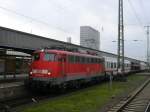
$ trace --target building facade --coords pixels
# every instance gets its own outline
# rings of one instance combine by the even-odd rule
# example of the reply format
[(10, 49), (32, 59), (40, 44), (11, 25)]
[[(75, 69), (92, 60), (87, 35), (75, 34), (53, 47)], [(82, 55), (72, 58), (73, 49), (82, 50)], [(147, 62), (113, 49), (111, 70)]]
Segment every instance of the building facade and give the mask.
[(67, 42), (70, 43), (71, 43), (71, 37), (67, 37)]
[(100, 35), (99, 31), (98, 31), (93, 28), (89, 26), (81, 26), (80, 29), (80, 45), (86, 47), (98, 50), (100, 50)]

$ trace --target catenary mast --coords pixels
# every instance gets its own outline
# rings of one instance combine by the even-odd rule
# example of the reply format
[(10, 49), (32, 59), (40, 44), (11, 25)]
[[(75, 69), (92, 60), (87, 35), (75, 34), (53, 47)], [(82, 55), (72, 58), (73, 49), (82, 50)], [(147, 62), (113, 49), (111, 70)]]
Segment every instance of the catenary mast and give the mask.
[(119, 0), (119, 7), (118, 22), (118, 52), (117, 67), (117, 72), (123, 74), (124, 74), (124, 26), (123, 11), (123, 0)]

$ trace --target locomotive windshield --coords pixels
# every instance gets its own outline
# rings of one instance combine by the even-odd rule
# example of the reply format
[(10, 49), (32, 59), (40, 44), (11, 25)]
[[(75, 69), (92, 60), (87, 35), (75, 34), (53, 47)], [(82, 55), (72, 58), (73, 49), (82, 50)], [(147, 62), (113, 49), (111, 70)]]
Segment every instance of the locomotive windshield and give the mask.
[(55, 56), (56, 54), (49, 53), (45, 53), (44, 58), (45, 61), (54, 61), (55, 60)]
[(35, 53), (34, 55), (33, 53), (32, 60), (33, 61), (38, 61), (40, 58), (40, 54), (39, 53)]

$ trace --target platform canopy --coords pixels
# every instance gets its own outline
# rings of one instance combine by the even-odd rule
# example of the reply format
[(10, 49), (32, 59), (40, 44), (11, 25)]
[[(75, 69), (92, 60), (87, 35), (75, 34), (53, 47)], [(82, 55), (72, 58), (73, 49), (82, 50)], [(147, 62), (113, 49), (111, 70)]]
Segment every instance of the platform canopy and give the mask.
[(50, 48), (54, 46), (58, 46), (58, 45), (70, 48), (76, 48), (86, 50), (94, 50), (92, 49), (91, 49), (79, 46), (80, 45), (76, 45), (69, 43), (60, 41), (48, 38), (36, 35), (23, 32), (14, 30), (12, 29), (1, 27), (0, 28), (0, 47), (3, 48), (7, 48), (14, 49), (18, 51), (22, 51), (28, 53), (29, 53), (35, 50), (40, 49), (46, 48)]
[[(12, 49), (18, 51), (30, 54), (35, 50), (46, 48), (50, 48), (56, 46), (62, 46), (68, 48), (74, 49), (78, 49), (79, 51), (85, 53), (83, 52), (90, 51), (88, 52), (93, 52), (97, 53), (97, 55), (105, 57), (112, 57), (116, 58), (117, 56), (118, 55), (106, 52), (93, 49), (77, 45), (65, 42), (52, 39), (41, 36), (36, 35), (27, 33), (21, 31), (17, 31), (9, 28), (1, 27), (0, 28), (0, 48)], [(131, 58), (126, 57), (126, 59), (134, 61), (136, 60)]]

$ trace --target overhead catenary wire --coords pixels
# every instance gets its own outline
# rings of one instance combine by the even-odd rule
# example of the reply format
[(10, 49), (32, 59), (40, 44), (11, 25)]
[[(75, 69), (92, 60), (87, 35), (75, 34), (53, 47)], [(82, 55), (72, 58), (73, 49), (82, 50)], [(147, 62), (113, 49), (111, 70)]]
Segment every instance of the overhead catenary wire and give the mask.
[[(71, 33), (66, 30), (62, 28), (52, 25), (51, 24), (38, 19), (28, 16), (24, 14), (18, 12), (14, 10), (4, 7), (0, 6), (0, 10), (1, 9), (14, 14), (28, 19), (31, 21), (43, 24), (44, 25), (52, 27), (59, 30), (60, 31), (64, 32), (65, 33)], [(143, 31), (143, 26), (145, 26), (141, 24), (143, 24), (137, 14), (134, 7), (133, 6), (130, 0), (127, 1), (129, 1), (131, 6), (132, 6), (132, 8), (134, 11), (137, 19), (140, 24), (141, 27), (142, 25), (142, 29)], [(125, 26), (137, 26), (139, 25), (133, 24), (125, 24)], [(61, 9), (59, 10), (62, 10), (66, 8), (61, 6), (61, 8), (59, 4), (57, 7)], [(48, 1), (50, 0), (46, 0)]]
[(28, 19), (31, 21), (32, 21), (43, 24), (44, 25), (52, 27), (61, 31), (65, 33), (71, 33), (59, 27), (55, 27), (48, 23), (38, 19), (36, 19), (32, 17), (25, 15), (21, 13), (18, 13), (17, 11), (10, 9), (0, 6), (0, 10), (1, 9), (14, 14)]
[[(145, 12), (145, 8), (143, 2), (143, 0), (139, 0), (139, 4), (141, 8), (142, 12)], [(146, 18), (148, 18), (146, 14), (144, 13), (142, 13), (146, 21)], [(147, 21), (147, 23), (148, 23), (148, 22)]]
[(133, 12), (136, 18), (139, 23), (140, 26), (141, 24), (142, 28), (144, 26), (143, 23), (137, 13), (131, 1), (129, 0), (127, 0), (129, 4), (130, 5)]

